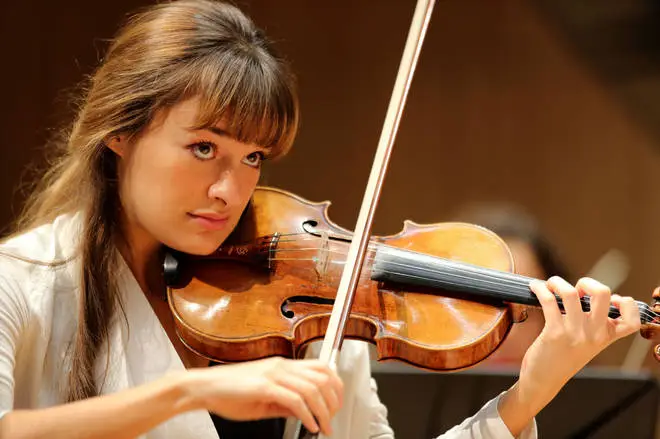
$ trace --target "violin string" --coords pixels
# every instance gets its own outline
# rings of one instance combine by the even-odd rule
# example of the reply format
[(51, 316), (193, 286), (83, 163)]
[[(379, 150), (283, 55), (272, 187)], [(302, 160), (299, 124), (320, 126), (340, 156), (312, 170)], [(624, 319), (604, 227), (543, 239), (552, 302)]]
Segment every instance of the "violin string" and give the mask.
[[(462, 270), (470, 270), (477, 274), (483, 274), (487, 269), (483, 267), (476, 266), (467, 263), (455, 261), (451, 261), (441, 258), (435, 258), (443, 261), (446, 266), (453, 265)], [(390, 246), (383, 243), (371, 243), (370, 248), (377, 250), (385, 254), (393, 255), (392, 251), (404, 252), (411, 254), (417, 254), (425, 256), (430, 256), (421, 253), (408, 250), (403, 250), (397, 247)], [(514, 273), (502, 272), (498, 272), (495, 277), (501, 280), (504, 277), (508, 277), (515, 282), (520, 282), (521, 280), (530, 281), (532, 278), (525, 278)], [(321, 238), (312, 236), (312, 237), (305, 234), (305, 238), (298, 240), (284, 240), (280, 242), (290, 242), (314, 240), (317, 241)], [(324, 251), (345, 255), (347, 253), (336, 250), (324, 249)], [(322, 249), (318, 247), (310, 247), (300, 250), (317, 251)], [(274, 252), (292, 250), (296, 249), (279, 249), (279, 248), (272, 251)], [(416, 266), (407, 265), (408, 268), (416, 268)], [(370, 259), (373, 263), (373, 258)]]
[[(512, 273), (500, 271), (490, 270), (494, 273), (490, 277), (498, 281), (498, 284), (513, 287), (521, 286), (525, 289), (520, 297), (529, 297), (528, 283), (533, 279)], [(435, 258), (434, 261), (443, 261), (438, 263), (447, 267), (454, 266), (455, 270), (472, 272), (475, 277), (489, 278), (487, 272), (488, 269), (461, 262), (451, 261), (441, 258)], [(437, 268), (428, 269), (423, 267), (404, 264), (391, 261), (387, 261), (387, 263), (399, 265), (401, 267), (427, 271), (436, 274)], [(395, 256), (392, 251), (402, 252), (400, 248), (383, 246), (373, 246), (383, 254)], [(345, 255), (345, 253), (337, 250), (324, 249), (325, 252)], [(300, 250), (303, 251), (318, 251), (322, 249), (316, 247), (308, 247)], [(366, 261), (374, 262), (378, 254), (366, 256)], [(272, 252), (285, 251), (295, 251), (299, 249), (277, 249)], [(415, 252), (404, 250), (402, 251), (408, 254), (414, 254)], [(428, 257), (430, 255), (423, 255)]]
[[(436, 261), (440, 260), (442, 265), (446, 267), (454, 266), (454, 272), (444, 273), (445, 276), (453, 276), (454, 278), (474, 280), (477, 276), (481, 281), (490, 282), (497, 292), (502, 286), (506, 287), (507, 293), (516, 295), (521, 298), (526, 298), (530, 296), (528, 284), (532, 279), (513, 273), (487, 269), (463, 262), (451, 261), (441, 258), (435, 258)], [(373, 262), (378, 256), (378, 252), (395, 256), (394, 252), (403, 252), (409, 254), (417, 254), (428, 257), (430, 256), (421, 253), (402, 249), (382, 243), (372, 242), (368, 246), (378, 251), (372, 255), (366, 256), (366, 260)], [(284, 242), (317, 241), (323, 239), (304, 233), (290, 233), (279, 236), (298, 237), (293, 239), (279, 239), (278, 243)], [(642, 315), (653, 320), (660, 315), (651, 309), (645, 302), (635, 301)], [(401, 267), (430, 272), (437, 274), (437, 269), (415, 266), (387, 260), (387, 264), (397, 265)], [(434, 278), (384, 270), (388, 274), (411, 277), (424, 280), (434, 280)], [(277, 248), (271, 252), (290, 251), (320, 251), (321, 247), (287, 249)], [(345, 252), (325, 248), (325, 252), (345, 255)], [(457, 275), (461, 271), (471, 273), (472, 277)], [(582, 305), (591, 306), (587, 301), (581, 298)], [(286, 260), (302, 260), (299, 258), (286, 258)], [(274, 260), (285, 260), (285, 258), (279, 258)], [(341, 261), (333, 261), (331, 262), (344, 263)], [(338, 243), (348, 245), (342, 241)], [(312, 257), (309, 261), (316, 261)], [(494, 273), (489, 275), (489, 270)]]
[[(646, 309), (646, 304), (639, 301), (635, 301), (638, 307), (640, 313), (640, 317), (644, 317), (650, 320), (657, 318), (657, 314), (651, 310)], [(428, 279), (422, 276), (416, 276), (411, 274), (399, 272), (388, 270), (388, 274), (394, 274), (401, 277), (415, 278), (425, 280), (423, 279)], [(586, 305), (586, 311), (591, 311), (590, 302), (588, 298), (589, 296), (581, 297), (580, 300), (581, 304)], [(610, 304), (609, 309), (611, 311), (618, 311), (618, 308)], [(453, 275), (454, 278), (462, 279), (466, 279), (466, 276), (457, 275)], [(492, 286), (496, 288), (497, 284)], [(554, 295), (558, 298), (560, 298), (558, 295)]]
[[(647, 308), (648, 305), (640, 301), (635, 301), (641, 316), (646, 318), (650, 321), (657, 319), (659, 314)], [(390, 270), (383, 270), (385, 273), (392, 274), (402, 277), (414, 278), (424, 280), (435, 280), (422, 276), (417, 276), (406, 273), (398, 272)], [(591, 309), (590, 305), (589, 296), (580, 298), (582, 305), (585, 305), (585, 311), (589, 311)], [(468, 277), (453, 274), (449, 274), (450, 278), (452, 276), (455, 278), (472, 280)], [(304, 260), (313, 261), (313, 259), (297, 258), (286, 259), (289, 260)], [(610, 311), (618, 311), (618, 308), (612, 305), (609, 306)], [(500, 284), (493, 284), (493, 288), (495, 291)], [(559, 299), (561, 299), (559, 295), (554, 295)], [(512, 285), (513, 288), (518, 287), (517, 285)], [(361, 277), (367, 277), (363, 273)]]
[[(403, 252), (409, 255), (418, 255), (430, 257), (429, 255), (414, 251), (401, 249), (384, 243), (373, 242), (369, 244), (369, 248), (385, 254), (394, 256), (391, 252)], [(464, 262), (454, 261), (436, 257), (436, 260), (441, 259), (444, 265), (449, 266), (454, 265), (457, 269), (470, 270), (476, 274), (482, 274), (488, 269)], [(283, 240), (277, 240), (281, 242), (318, 241), (323, 239), (315, 236), (310, 236), (306, 233), (293, 233), (280, 236), (290, 236), (303, 235), (303, 238)], [(501, 280), (504, 276), (516, 282), (520, 282), (522, 280), (529, 281), (533, 279), (525, 278), (518, 274), (500, 271), (497, 271), (496, 278)], [(325, 249), (323, 251), (345, 255), (346, 252), (335, 250)], [(313, 250), (318, 251), (323, 249), (319, 247), (309, 247), (305, 249), (309, 251)], [(348, 243), (337, 241), (333, 241), (340, 244), (348, 245)], [(278, 249), (272, 250), (275, 252), (291, 249)], [(407, 268), (416, 268), (416, 266), (408, 265)], [(373, 263), (373, 258), (370, 259)]]
[[(515, 287), (521, 284), (522, 279), (518, 278), (509, 279), (503, 276), (502, 277), (496, 276), (495, 279), (499, 281), (498, 284), (506, 284), (511, 281), (508, 285)], [(318, 251), (321, 249), (317, 247), (308, 247), (306, 248), (277, 249), (272, 251), (273, 253), (284, 252), (307, 251)], [(422, 270), (436, 273), (437, 271), (432, 269), (395, 262), (391, 261), (387, 261), (388, 264), (394, 264), (406, 268), (413, 268), (417, 270)], [(291, 261), (304, 260), (315, 261), (315, 258), (279, 258), (275, 259), (271, 258), (271, 260), (279, 260), (281, 261), (286, 260)], [(482, 268), (477, 267), (474, 271), (475, 275), (485, 275)], [(346, 255), (342, 252), (337, 250), (324, 250), (327, 252), (337, 254)], [(369, 256), (365, 257), (367, 261), (372, 262), (376, 259), (377, 255)], [(332, 260), (333, 263), (343, 263), (343, 261)], [(523, 293), (523, 298), (528, 295)], [(502, 272), (505, 275), (510, 273)]]
[[(635, 300), (641, 317), (645, 317), (650, 322), (658, 318), (659, 314), (652, 310), (647, 308), (648, 304)], [(398, 272), (390, 270), (383, 270), (385, 273), (392, 274), (403, 277), (415, 278), (423, 280), (434, 280), (434, 279), (422, 276), (417, 276), (405, 273)], [(270, 260), (275, 261), (285, 260), (286, 261), (308, 261), (315, 262), (315, 259), (311, 258), (270, 258)], [(588, 308), (586, 311), (590, 311), (590, 302), (583, 297), (579, 301)], [(611, 305), (609, 306), (610, 311), (619, 310), (615, 306)], [(367, 277), (369, 273), (362, 273), (361, 278)], [(470, 279), (469, 277), (461, 276), (453, 276), (456, 277), (466, 279)], [(339, 263), (343, 264), (343, 261), (331, 261), (334, 263)], [(556, 297), (560, 299), (560, 296), (555, 294)], [(511, 285), (511, 287), (517, 287), (517, 285)], [(495, 288), (498, 284), (494, 284)]]
[[(532, 278), (527, 278), (513, 273), (503, 272), (498, 272), (494, 277), (494, 278), (503, 282), (512, 281), (516, 285), (523, 281), (528, 282)], [(471, 271), (477, 275), (485, 275), (486, 268), (474, 266), (464, 263), (460, 263), (459, 269), (466, 271)], [(323, 248), (317, 247), (308, 247), (304, 248), (280, 248), (270, 251), (273, 253), (299, 251), (319, 251)], [(403, 267), (419, 269), (424, 270), (425, 268), (417, 266), (404, 264), (388, 261), (387, 263), (397, 264)], [(330, 253), (345, 255), (345, 253), (338, 250), (324, 249), (322, 251)], [(448, 261), (441, 258), (436, 259), (442, 261), (447, 266), (451, 263), (458, 265), (455, 261)], [(373, 262), (377, 256), (375, 253), (373, 256), (367, 256), (366, 261)], [(387, 248), (381, 248), (377, 250), (385, 250), (383, 253), (387, 254)], [(427, 270), (435, 273), (435, 270), (431, 269), (425, 269)], [(292, 258), (291, 260), (296, 260), (296, 258)], [(394, 256), (391, 252), (390, 255)]]
[[(521, 287), (523, 288), (522, 293), (517, 290), (514, 293), (521, 297), (528, 297), (530, 293), (528, 285), (532, 279), (518, 274), (488, 269), (463, 262), (451, 261), (441, 258), (435, 258), (436, 261), (440, 260), (442, 265), (449, 266), (453, 265), (457, 271), (471, 272), (474, 275), (489, 280), (488, 270), (494, 273), (489, 277), (497, 281), (497, 286), (502, 285), (515, 289)], [(402, 249), (381, 243), (372, 243), (370, 246), (384, 253), (394, 256), (391, 252), (404, 252), (410, 254), (420, 253)], [(402, 267), (428, 271), (436, 274), (438, 269), (429, 269), (422, 267), (403, 264), (391, 261), (386, 263), (398, 265)], [(306, 235), (302, 240), (318, 240), (322, 238)], [(345, 253), (339, 251), (326, 249), (325, 251), (344, 254)], [(373, 262), (378, 255), (375, 253), (373, 257), (367, 256)], [(636, 301), (638, 305), (649, 306), (643, 302)], [(423, 279), (431, 280), (433, 279), (422, 277), (418, 278)], [(320, 250), (315, 247), (310, 250)], [(292, 236), (301, 234), (289, 234)], [(657, 313), (652, 311), (654, 316)], [(401, 273), (392, 273), (395, 274), (403, 274)], [(427, 257), (430, 255), (422, 255)]]
[[(455, 265), (461, 270), (465, 272), (472, 272), (473, 277), (463, 276), (459, 275), (457, 271), (450, 273), (444, 273), (445, 276), (453, 277), (453, 279), (474, 280), (474, 276), (480, 277), (480, 281), (490, 282), (495, 292), (504, 285), (508, 293), (523, 298), (529, 297), (530, 294), (527, 283), (532, 278), (527, 278), (513, 273), (503, 272), (497, 272), (496, 275), (489, 275), (487, 271), (483, 267), (473, 266), (469, 264), (440, 259), (448, 265)], [(647, 304), (640, 301), (636, 301), (641, 315), (652, 320), (658, 317), (659, 314), (649, 309)], [(437, 270), (390, 261), (386, 264), (396, 265), (421, 271), (429, 271), (437, 275)], [(385, 245), (381, 243), (372, 243), (371, 246), (386, 253), (392, 253), (387, 250), (397, 251), (402, 251), (401, 249)], [(425, 280), (435, 280), (432, 278), (397, 272), (389, 270), (383, 270), (388, 274), (394, 274), (399, 276), (415, 278)], [(285, 249), (279, 248), (272, 251), (274, 252), (291, 251), (317, 251), (322, 249), (319, 247), (309, 247), (305, 248), (299, 248)], [(317, 241), (321, 238), (313, 237), (306, 235), (303, 239), (283, 240), (286, 242), (293, 242), (313, 240)], [(302, 260), (305, 258), (271, 258), (271, 260)], [(336, 250), (325, 249), (324, 251), (337, 254), (344, 254), (346, 253)], [(582, 304), (590, 308), (590, 304), (581, 297)], [(378, 255), (367, 256), (367, 260), (375, 260)], [(343, 263), (343, 261), (331, 261), (335, 263)], [(315, 261), (316, 259), (310, 257), (309, 261)], [(611, 305), (610, 309), (618, 309)], [(288, 234), (291, 236), (300, 234)], [(411, 253), (415, 252), (405, 251)]]
[[(512, 273), (497, 271), (493, 271), (493, 275), (488, 276), (488, 270), (474, 265), (455, 261), (450, 261), (438, 258), (444, 262), (442, 264), (446, 266), (453, 265), (458, 269), (451, 273), (443, 273), (458, 278), (473, 280), (474, 276), (480, 277), (480, 280), (488, 282), (492, 279), (498, 282), (493, 285), (493, 289), (497, 291), (501, 286), (506, 286), (509, 293), (513, 293), (519, 297), (529, 297), (530, 293), (528, 283), (532, 279)], [(416, 252), (408, 251), (381, 243), (372, 243), (371, 246), (383, 252), (383, 253), (392, 255), (392, 252), (406, 252), (411, 254)], [(642, 315), (652, 320), (658, 317), (658, 313), (652, 310), (646, 303), (639, 301), (635, 301)], [(430, 269), (423, 267), (407, 265), (391, 261), (387, 261), (388, 264), (392, 264), (407, 268), (413, 268), (416, 270), (429, 271), (437, 275), (437, 269)], [(415, 277), (425, 280), (434, 280), (423, 276), (418, 276), (390, 271), (388, 274), (395, 274), (401, 276)], [(462, 271), (474, 274), (472, 278), (457, 275)], [(301, 240), (318, 240), (321, 238), (306, 236)], [(582, 298), (579, 300), (590, 308), (590, 304)], [(344, 254), (339, 251), (326, 249), (325, 251)], [(373, 261), (378, 255), (376, 254), (372, 257), (367, 257)], [(610, 306), (611, 310), (617, 307)], [(311, 248), (311, 250), (320, 250), (315, 248)]]
[[(486, 270), (484, 267), (480, 267), (469, 264), (463, 262), (451, 261), (441, 258), (435, 258), (436, 261), (441, 260), (443, 265), (449, 266), (451, 264), (462, 270), (470, 270), (477, 275), (484, 274)], [(373, 243), (369, 245), (383, 254), (388, 254), (394, 256), (393, 251), (404, 252), (408, 254), (422, 254), (420, 253), (401, 249), (381, 243)], [(498, 271), (495, 278), (499, 280), (512, 280), (515, 284), (519, 284), (523, 279), (527, 284), (531, 279), (512, 273)], [(324, 249), (325, 252), (345, 255), (347, 253), (336, 250)], [(309, 247), (299, 250), (314, 251), (320, 251), (321, 247)], [(422, 267), (397, 263), (402, 267), (418, 269)], [(305, 236), (302, 240), (318, 240), (321, 238)], [(278, 248), (272, 252), (298, 250), (296, 249), (282, 249)], [(374, 256), (369, 256), (367, 260), (373, 262), (377, 256), (375, 253)], [(296, 240), (290, 240), (287, 242), (292, 242)], [(427, 270), (434, 272), (436, 270)]]

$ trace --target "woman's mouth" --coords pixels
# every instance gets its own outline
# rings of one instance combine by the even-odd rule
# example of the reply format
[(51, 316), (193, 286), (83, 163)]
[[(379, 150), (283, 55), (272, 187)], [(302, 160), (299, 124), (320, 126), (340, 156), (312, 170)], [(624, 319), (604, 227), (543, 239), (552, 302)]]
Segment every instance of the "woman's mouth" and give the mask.
[(193, 221), (203, 228), (207, 230), (214, 231), (220, 230), (226, 227), (229, 219), (229, 215), (221, 215), (214, 212), (198, 212), (194, 213), (188, 213), (188, 216), (192, 218)]

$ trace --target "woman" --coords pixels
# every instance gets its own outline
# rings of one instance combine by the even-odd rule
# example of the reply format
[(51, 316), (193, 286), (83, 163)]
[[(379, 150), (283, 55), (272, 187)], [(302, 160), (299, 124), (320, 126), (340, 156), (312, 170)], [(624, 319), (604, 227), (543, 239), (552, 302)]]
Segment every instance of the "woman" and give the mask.
[[(164, 295), (159, 251), (165, 246), (187, 253), (206, 254), (218, 247), (234, 229), (258, 181), (262, 160), (282, 156), (292, 144), (298, 121), (298, 105), (291, 75), (253, 24), (235, 8), (207, 0), (182, 0), (152, 7), (135, 16), (118, 35), (89, 84), (61, 156), (38, 186), (14, 235), (3, 243), (0, 273), (0, 404), (2, 437), (128, 438), (143, 435), (153, 438), (218, 438), (209, 412), (228, 421), (250, 421), (286, 417), (300, 418), (308, 429), (341, 438), (391, 437), (384, 407), (379, 403), (369, 371), (367, 350), (362, 343), (345, 343), (337, 374), (315, 360), (274, 359), (209, 367), (208, 361), (192, 354), (178, 341)], [(559, 278), (532, 286), (543, 304), (547, 326), (526, 354), (519, 382), (443, 437), (535, 437), (534, 417), (572, 375), (611, 342), (638, 329), (639, 315), (630, 298), (612, 297), (624, 316), (614, 322), (605, 316), (611, 296), (606, 287), (587, 279), (574, 288)], [(578, 291), (592, 295), (593, 313), (582, 314), (577, 300)], [(550, 289), (564, 297), (568, 315), (562, 317)], [(216, 422), (223, 439), (233, 435), (222, 431), (230, 422)]]

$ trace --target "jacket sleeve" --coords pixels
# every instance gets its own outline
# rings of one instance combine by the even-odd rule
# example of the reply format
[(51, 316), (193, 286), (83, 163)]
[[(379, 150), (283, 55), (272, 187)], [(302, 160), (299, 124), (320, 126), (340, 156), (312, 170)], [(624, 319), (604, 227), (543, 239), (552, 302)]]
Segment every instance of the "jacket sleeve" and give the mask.
[(385, 405), (379, 400), (377, 384), (374, 378), (370, 378), (370, 383), (371, 393), (370, 398), (371, 412), (369, 434), (369, 439), (394, 439), (394, 433), (388, 422), (388, 411)]
[[(14, 408), (14, 371), (17, 351), (21, 334), (25, 325), (28, 307), (24, 296), (17, 283), (3, 273), (0, 273), (0, 417)], [(1, 263), (0, 267), (5, 268)]]
[[(460, 424), (452, 428), (443, 434), (435, 439), (515, 439), (502, 420), (497, 409), (499, 400), (501, 394), (489, 401), (474, 415), (466, 419)], [(536, 439), (538, 435), (537, 430), (536, 421), (532, 420), (530, 423), (516, 439)]]
[[(437, 439), (515, 439), (501, 419), (497, 408), (499, 400), (503, 393), (488, 402), (475, 414), (436, 438)], [(371, 389), (370, 402), (371, 410), (369, 434), (369, 439), (394, 439), (395, 435), (388, 421), (388, 412), (386, 407), (379, 399), (376, 381), (371, 377)], [(538, 435), (536, 421), (532, 420), (522, 433), (516, 439), (536, 439)]]

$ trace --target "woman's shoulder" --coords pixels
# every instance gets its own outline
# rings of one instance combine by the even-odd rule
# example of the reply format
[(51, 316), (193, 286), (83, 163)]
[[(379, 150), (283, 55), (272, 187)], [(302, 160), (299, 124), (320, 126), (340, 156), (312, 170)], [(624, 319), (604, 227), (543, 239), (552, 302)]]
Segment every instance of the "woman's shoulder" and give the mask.
[[(75, 284), (75, 265), (77, 261), (77, 244), (81, 234), (79, 214), (62, 214), (52, 221), (15, 235), (0, 243), (0, 280), (3, 284), (0, 288), (14, 296), (23, 295), (31, 297), (30, 301), (45, 299), (44, 295), (51, 296), (62, 287), (70, 292)], [(49, 290), (53, 294), (44, 294)]]
[(81, 213), (66, 213), (58, 216), (52, 221), (14, 235), (0, 243), (0, 255), (15, 259), (51, 265), (56, 264), (75, 257), (82, 230)]
[(76, 320), (70, 316), (75, 313), (77, 293), (77, 286), (75, 249), (75, 240), (78, 235), (76, 215), (62, 215), (50, 222), (15, 235), (0, 244), (0, 308), (2, 316), (0, 320), (0, 334), (5, 337), (9, 337), (17, 344), (20, 337), (43, 333), (55, 330), (53, 315), (66, 316), (58, 321), (57, 331), (72, 331), (69, 327)]

